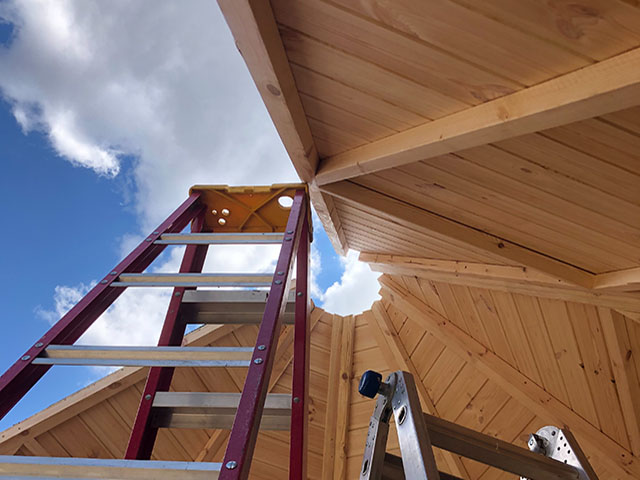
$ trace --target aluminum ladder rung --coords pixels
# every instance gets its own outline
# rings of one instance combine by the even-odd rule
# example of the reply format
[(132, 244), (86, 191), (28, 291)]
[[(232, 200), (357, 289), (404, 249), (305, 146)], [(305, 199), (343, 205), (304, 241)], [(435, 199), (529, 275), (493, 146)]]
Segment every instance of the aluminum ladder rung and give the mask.
[(42, 355), (37, 357), (33, 360), (33, 364), (52, 365), (112, 366), (169, 367), (249, 367), (254, 347), (124, 347), (71, 345), (51, 345), (44, 350)]
[[(231, 429), (240, 399), (241, 393), (167, 392), (157, 392), (154, 398), (153, 405), (152, 424), (157, 427), (174, 428), (211, 429)], [(264, 430), (286, 430), (290, 429), (291, 413), (291, 394), (268, 394), (265, 403), (260, 428)]]
[(165, 234), (161, 235), (160, 239), (155, 241), (154, 244), (173, 245), (249, 245), (282, 244), (284, 233), (201, 233), (183, 234), (179, 233), (177, 234)]
[(0, 477), (38, 479), (66, 478), (73, 479), (93, 479), (138, 480), (152, 478), (156, 480), (204, 480), (217, 479), (222, 465), (221, 463), (172, 461), (107, 459), (54, 457), (16, 456), (0, 455)]
[(141, 274), (121, 274), (118, 278), (118, 280), (111, 283), (111, 287), (267, 287), (271, 285), (273, 275), (260, 273), (218, 273), (212, 274), (190, 273), (182, 273), (178, 274), (168, 273), (145, 273)]
[[(191, 324), (259, 324), (262, 320), (268, 292), (256, 290), (189, 290), (184, 293), (181, 305), (181, 312), (186, 321)], [(291, 291), (281, 320), (286, 324), (293, 324), (295, 313), (295, 294)]]

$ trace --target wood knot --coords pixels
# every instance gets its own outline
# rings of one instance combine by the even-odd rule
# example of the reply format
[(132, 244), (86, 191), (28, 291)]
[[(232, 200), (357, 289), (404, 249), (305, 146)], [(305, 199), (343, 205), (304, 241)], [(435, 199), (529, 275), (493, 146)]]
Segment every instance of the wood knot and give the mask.
[(276, 96), (280, 96), (281, 95), (281, 91), (275, 86), (271, 84), (267, 84), (267, 86), (266, 87), (269, 92)]

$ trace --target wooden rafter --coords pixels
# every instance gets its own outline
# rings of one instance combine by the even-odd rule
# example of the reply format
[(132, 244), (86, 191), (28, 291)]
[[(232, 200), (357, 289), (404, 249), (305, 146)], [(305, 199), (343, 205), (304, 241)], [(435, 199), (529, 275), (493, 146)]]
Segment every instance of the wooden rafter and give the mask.
[[(299, 177), (304, 181), (310, 183), (310, 195), (318, 215), (332, 221), (324, 221), (324, 225), (335, 224), (335, 213), (332, 208), (331, 199), (319, 191), (313, 180), (318, 163), (318, 154), (278, 29), (270, 3), (264, 0), (219, 0), (218, 2), (243, 57)], [(346, 253), (346, 243), (339, 227), (326, 231), (337, 252), (342, 254)]]
[(598, 459), (613, 475), (629, 480), (640, 477), (640, 465), (629, 452), (556, 398), (450, 321), (431, 307), (410, 293), (391, 278), (385, 275), (380, 278), (382, 298), (391, 302), (405, 314), (421, 325), (449, 348), (499, 385), (506, 392), (535, 414), (546, 420), (556, 424), (569, 426), (572, 430), (589, 449), (591, 454)]
[[(433, 415), (440, 416), (422, 381), (420, 381), (420, 376), (397, 332), (387, 312), (381, 302), (377, 301), (372, 305), (372, 310), (363, 313), (389, 367), (393, 370), (401, 369), (409, 372), (414, 376), (424, 411)], [(468, 479), (469, 475), (459, 456), (443, 450), (444, 457), (452, 473), (458, 477)]]
[(640, 387), (634, 361), (632, 357), (634, 353), (631, 344), (623, 315), (601, 307), (598, 311), (601, 320), (603, 332), (611, 360), (616, 387), (620, 398), (620, 402), (633, 454), (637, 456), (640, 455)]
[(337, 155), (325, 158), (320, 163), (316, 177), (318, 184), (323, 185), (369, 173), (415, 162), (420, 160), (551, 128), (613, 112), (640, 104), (640, 47), (630, 51), (542, 83), (387, 137)]
[(510, 261), (514, 261), (574, 284), (587, 287), (591, 285), (593, 275), (585, 271), (524, 247), (446, 218), (436, 214), (358, 185), (348, 181), (344, 181), (322, 187), (324, 191), (347, 202), (365, 209), (373, 214), (410, 228), (433, 235), (435, 233), (447, 239), (452, 239), (461, 244), (469, 245)]
[(583, 303), (612, 308), (621, 311), (630, 318), (640, 322), (640, 296), (634, 294), (591, 290), (573, 285), (568, 282), (525, 267), (486, 264), (370, 253), (360, 253), (360, 260), (367, 263), (373, 271), (394, 275), (414, 276), (430, 280), (481, 288), (488, 288), (496, 290)]
[(593, 288), (598, 290), (627, 291), (640, 291), (640, 267), (639, 267), (599, 274), (595, 276)]

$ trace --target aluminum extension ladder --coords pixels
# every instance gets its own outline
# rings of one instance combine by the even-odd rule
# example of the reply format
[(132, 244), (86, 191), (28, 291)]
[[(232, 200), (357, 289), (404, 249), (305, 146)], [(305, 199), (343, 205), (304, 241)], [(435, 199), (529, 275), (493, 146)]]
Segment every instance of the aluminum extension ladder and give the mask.
[[(596, 475), (574, 437), (566, 428), (545, 427), (529, 437), (528, 450), (422, 412), (415, 381), (410, 373), (402, 371), (391, 373), (383, 383), (381, 374), (373, 371), (366, 371), (361, 378), (359, 393), (372, 399), (379, 394), (369, 426), (360, 476), (360, 480), (396, 480), (400, 479), (421, 480), (461, 480), (456, 477), (438, 470), (433, 451), (434, 446), (520, 476), (522, 480), (598, 480)], [(393, 413), (401, 454), (401, 458), (386, 452), (389, 423)]]
[[(4, 416), (53, 365), (145, 366), (150, 367), (124, 460), (0, 456), (0, 477), (27, 478), (37, 477), (130, 479), (135, 478), (194, 478), (247, 479), (259, 428), (291, 429), (289, 479), (306, 480), (308, 394), (309, 312), (308, 284), (311, 231), (309, 198), (306, 184), (260, 187), (195, 186), (191, 189), (189, 198), (104, 278), (21, 357), (0, 379), (0, 419)], [(172, 286), (173, 291), (157, 347), (96, 347), (73, 344), (127, 287)], [(158, 429), (164, 427), (231, 429), (223, 463), (150, 461)], [(281, 244), (274, 274), (201, 274), (209, 245)], [(242, 394), (179, 392), (168, 392), (175, 367), (249, 367)], [(187, 325), (203, 323), (260, 323), (255, 348), (207, 347), (180, 347)], [(295, 324), (292, 395), (267, 394), (276, 349), (283, 318)], [(168, 245), (186, 245), (179, 274), (142, 273)], [(295, 294), (289, 295), (295, 258), (296, 262)], [(200, 287), (232, 287), (227, 290), (196, 290)], [(251, 311), (234, 308), (234, 302), (249, 306)], [(245, 290), (252, 287), (269, 287), (269, 290)], [(191, 221), (191, 234), (182, 232)]]

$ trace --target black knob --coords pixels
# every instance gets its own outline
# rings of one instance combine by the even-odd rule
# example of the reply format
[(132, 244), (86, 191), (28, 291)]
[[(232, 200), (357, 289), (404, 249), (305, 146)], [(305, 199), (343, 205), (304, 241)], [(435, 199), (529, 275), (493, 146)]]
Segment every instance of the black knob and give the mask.
[(358, 389), (359, 393), (364, 396), (371, 398), (375, 398), (379, 391), (380, 387), (382, 383), (382, 375), (379, 373), (371, 370), (367, 370), (369, 371), (364, 372), (361, 378)]

